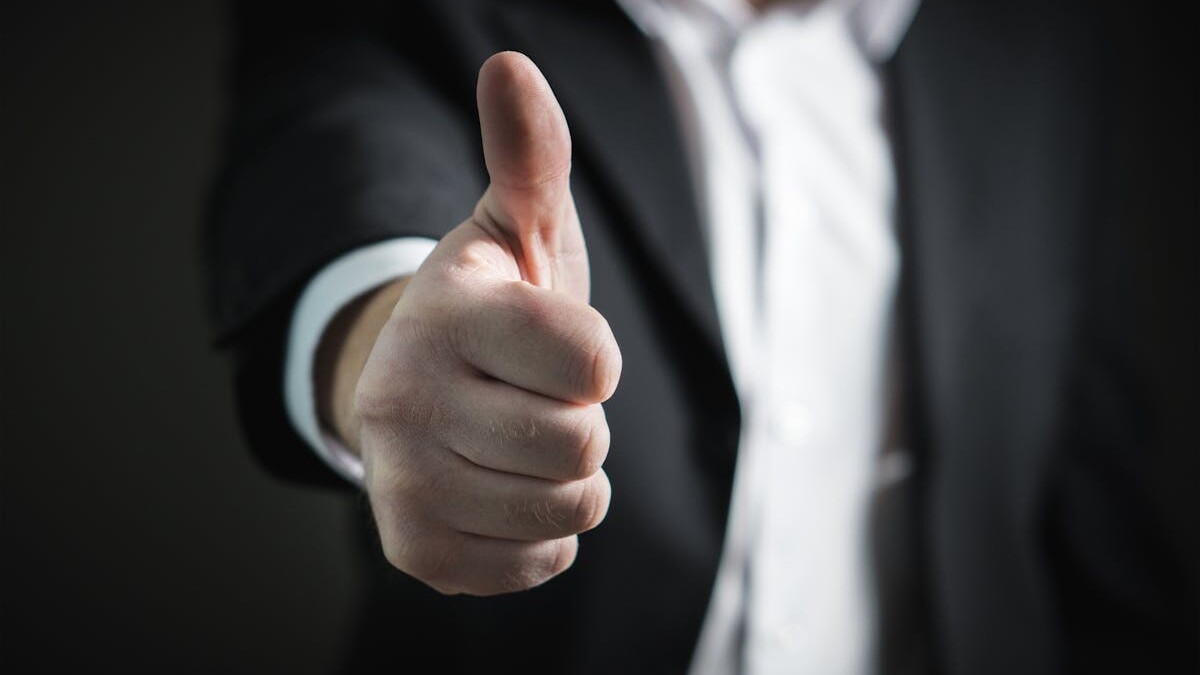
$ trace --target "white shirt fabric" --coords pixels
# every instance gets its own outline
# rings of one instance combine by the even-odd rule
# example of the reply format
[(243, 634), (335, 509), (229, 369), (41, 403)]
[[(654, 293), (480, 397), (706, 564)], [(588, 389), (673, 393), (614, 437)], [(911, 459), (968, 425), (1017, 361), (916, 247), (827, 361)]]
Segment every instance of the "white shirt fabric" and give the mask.
[[(692, 675), (855, 674), (872, 673), (876, 620), (869, 563), (867, 517), (884, 427), (887, 332), (900, 259), (893, 231), (894, 169), (883, 125), (882, 88), (875, 65), (892, 54), (916, 10), (917, 0), (832, 0), (780, 3), (759, 14), (743, 0), (618, 0), (655, 46), (675, 103), (697, 191), (726, 348), (742, 408), (743, 422), (727, 532), (713, 593), (690, 671)], [(312, 381), (313, 360), (322, 331), (339, 309), (363, 292), (397, 276), (413, 273), (435, 242), (406, 237), (365, 247), (333, 262), (307, 285), (293, 315), (285, 373), (285, 403), (294, 426), (331, 468), (352, 481), (361, 482), (362, 466), (318, 424)]]

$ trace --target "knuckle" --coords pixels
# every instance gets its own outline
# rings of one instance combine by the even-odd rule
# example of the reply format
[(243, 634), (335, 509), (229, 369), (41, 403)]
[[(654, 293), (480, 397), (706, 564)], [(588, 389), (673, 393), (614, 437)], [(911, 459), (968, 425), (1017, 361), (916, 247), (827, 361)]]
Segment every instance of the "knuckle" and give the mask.
[(464, 592), (459, 586), (433, 582), (423, 581), (427, 586), (442, 595), (447, 596), (458, 595)]
[(574, 536), (555, 541), (553, 560), (551, 564), (551, 577), (560, 574), (572, 566), (576, 558), (578, 550), (578, 538)]
[[(480, 239), (472, 239), (467, 244), (457, 248), (453, 257), (451, 266), (446, 271), (444, 281), (463, 287), (469, 287), (481, 272), (485, 272), (494, 266), (495, 254), (488, 248), (488, 240)], [(486, 209), (476, 208), (472, 217), (476, 221), (475, 225), (486, 232), (490, 233), (498, 230), (499, 227)]]
[(574, 559), (575, 544), (573, 536), (567, 540), (556, 540), (541, 542), (531, 546), (521, 553), (515, 556), (511, 563), (502, 570), (496, 580), (499, 592), (508, 593), (531, 589), (544, 583), (570, 566)]
[(554, 313), (553, 308), (544, 296), (544, 291), (525, 282), (514, 281), (507, 284), (507, 308), (519, 325), (534, 332), (543, 332), (552, 328), (554, 320)]
[(534, 443), (543, 433), (544, 424), (542, 419), (535, 415), (527, 414), (504, 419), (488, 420), (488, 431), (490, 436), (494, 438), (499, 445), (506, 446), (527, 447)]
[(454, 417), (453, 406), (447, 402), (444, 396), (432, 395), (418, 400), (411, 398), (398, 406), (394, 419), (397, 431), (406, 432), (398, 438), (408, 439), (436, 437), (453, 424)]
[(399, 528), (386, 527), (381, 523), (379, 527), (379, 533), (384, 557), (391, 566), (406, 573), (418, 576), (419, 561), (414, 560), (414, 547), (411, 540)]
[(404, 571), (408, 567), (407, 548), (402, 542), (395, 538), (387, 536), (381, 529), (380, 533), (382, 552), (386, 561), (394, 568)]
[(383, 555), (386, 561), (393, 567), (431, 586), (438, 585), (447, 592), (453, 592), (451, 581), (447, 573), (453, 560), (454, 549), (440, 539), (429, 536), (424, 521), (412, 515), (418, 511), (401, 495), (390, 495), (382, 500), (376, 494), (372, 499), (372, 510), (376, 523)]
[(383, 392), (356, 390), (354, 402), (356, 412), (362, 424), (382, 430), (390, 445), (409, 443), (445, 427), (452, 415), (448, 403), (429, 393), (417, 394), (409, 384), (396, 383), (394, 391)]
[(359, 418), (368, 423), (379, 422), (387, 419), (393, 415), (397, 407), (391, 394), (379, 386), (368, 384), (361, 379), (359, 385), (355, 388), (353, 396), (353, 406)]
[(610, 397), (615, 390), (619, 379), (621, 367), (621, 358), (620, 353), (607, 321), (593, 309), (590, 313), (592, 318), (582, 333), (574, 363), (571, 371), (574, 382), (580, 392), (589, 400), (602, 401)]
[(366, 424), (404, 428), (409, 425), (428, 426), (437, 421), (437, 415), (444, 406), (439, 405), (436, 394), (441, 390), (436, 387), (422, 387), (418, 383), (428, 381), (429, 377), (413, 372), (402, 372), (382, 377), (361, 377), (353, 393), (353, 406), (358, 417)]
[(444, 337), (450, 354), (454, 354), (456, 359), (478, 364), (495, 349), (495, 342), (498, 331), (510, 333), (524, 325), (547, 321), (547, 313), (537, 300), (521, 282), (510, 281), (471, 286), (463, 285), (441, 311)]
[(568, 521), (563, 509), (557, 506), (554, 499), (548, 498), (526, 498), (505, 503), (504, 507), (507, 518), (525, 533), (539, 535), (549, 532), (557, 532), (566, 528)]
[(588, 478), (599, 471), (607, 455), (610, 442), (610, 432), (601, 407), (598, 404), (590, 407), (589, 412), (571, 431), (567, 443), (573, 454), (575, 461), (569, 479), (579, 480)]
[(481, 333), (480, 326), (487, 325), (487, 314), (490, 308), (485, 304), (462, 306), (448, 312), (445, 321), (445, 338), (452, 352), (468, 360), (472, 360), (473, 356), (479, 353), (483, 346), (484, 341)]
[(525, 564), (514, 566), (502, 573), (497, 581), (498, 593), (512, 593), (527, 590), (535, 587), (546, 580), (539, 573), (537, 565)]
[(433, 468), (413, 474), (405, 487), (415, 501), (436, 512), (438, 507), (454, 500), (448, 497), (456, 490), (456, 468), (452, 465), (438, 468)]
[(359, 417), (365, 421), (381, 421), (393, 418), (399, 408), (399, 404), (406, 401), (415, 393), (405, 383), (419, 378), (413, 367), (429, 360), (413, 360), (413, 352), (421, 349), (413, 343), (412, 321), (402, 321), (394, 318), (389, 320), (376, 340), (376, 344), (386, 343), (386, 358), (368, 358), (357, 380), (353, 393), (352, 404)]
[[(420, 381), (445, 370), (447, 366), (460, 359), (463, 350), (472, 346), (474, 318), (480, 309), (477, 284), (468, 283), (450, 274), (435, 275), (426, 281), (427, 293), (422, 294), (402, 316), (392, 318), (395, 335), (392, 344), (397, 351), (394, 360), (404, 372), (389, 375), (403, 374), (408, 377), (388, 377), (389, 382)], [(422, 388), (414, 386), (408, 390), (412, 393), (420, 393)]]
[(441, 542), (420, 547), (412, 557), (411, 566), (406, 572), (443, 594), (452, 594), (458, 592), (457, 580), (454, 574), (455, 562), (459, 556), (457, 546), (449, 542)]
[(599, 525), (606, 515), (610, 497), (610, 486), (607, 478), (603, 473), (582, 482), (576, 501), (573, 516), (573, 529), (575, 533), (587, 531)]
[(622, 368), (622, 358), (619, 348), (607, 322), (602, 319), (602, 334), (600, 338), (598, 347), (594, 350), (592, 360), (592, 375), (596, 397), (602, 401), (611, 397), (615, 391), (619, 381)]

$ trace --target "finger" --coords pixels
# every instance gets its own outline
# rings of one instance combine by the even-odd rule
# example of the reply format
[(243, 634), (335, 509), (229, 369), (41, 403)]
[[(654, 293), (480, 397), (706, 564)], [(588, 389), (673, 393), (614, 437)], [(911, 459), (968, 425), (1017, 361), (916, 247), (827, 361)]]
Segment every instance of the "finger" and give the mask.
[(477, 210), (479, 223), (510, 245), (526, 280), (535, 285), (563, 290), (583, 299), (587, 297), (586, 251), (569, 188), (571, 161), (571, 139), (563, 112), (542, 73), (528, 58), (514, 51), (493, 55), (480, 69), (477, 92), (484, 156), (491, 183)]
[(571, 140), (564, 115), (548, 83), (530, 59), (516, 52), (503, 52), (490, 57), (481, 68), (477, 85), (477, 95), (485, 160), (491, 182), (499, 188), (503, 197), (512, 191), (525, 203), (537, 197), (554, 206), (561, 204), (569, 190), (568, 179), (571, 163)]
[(559, 400), (583, 404), (602, 402), (611, 396), (617, 385), (621, 367), (620, 352), (607, 321), (594, 309), (563, 294), (518, 281), (493, 283), (480, 297), (478, 303), (466, 307), (461, 317), (461, 328), (455, 332), (455, 348), (461, 358), (487, 375), (512, 385)]
[(483, 380), (472, 386), (472, 395), (458, 397), (451, 402), (442, 439), (450, 448), (474, 464), (498, 471), (556, 481), (569, 481), (587, 478), (599, 470), (607, 454), (610, 436), (603, 409), (599, 404), (576, 405), (532, 393), (495, 380)]
[(385, 556), (392, 565), (443, 593), (450, 594), (464, 593), (483, 596), (520, 591), (535, 587), (566, 570), (574, 562), (578, 547), (577, 537), (572, 536), (554, 540), (531, 542), (498, 539), (442, 530), (405, 538), (392, 535), (381, 522), (380, 529)]
[(412, 507), (455, 531), (482, 536), (523, 541), (539, 541), (560, 538), (587, 531), (599, 525), (606, 515), (612, 489), (607, 476), (602, 470), (583, 480), (568, 482), (551, 481), (495, 471), (472, 464), (448, 450), (443, 455), (435, 478), (414, 492), (416, 502)]

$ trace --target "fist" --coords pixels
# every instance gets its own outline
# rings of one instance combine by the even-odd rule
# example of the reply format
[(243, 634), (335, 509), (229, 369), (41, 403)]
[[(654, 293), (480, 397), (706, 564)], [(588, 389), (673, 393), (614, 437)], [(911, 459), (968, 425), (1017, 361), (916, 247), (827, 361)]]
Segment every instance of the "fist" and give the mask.
[(577, 534), (599, 525), (608, 509), (611, 487), (601, 466), (608, 451), (609, 433), (601, 403), (613, 395), (620, 374), (621, 356), (606, 320), (588, 304), (589, 282), (587, 253), (570, 190), (571, 142), (565, 118), (549, 86), (531, 60), (509, 51), (491, 57), (480, 70), (477, 92), (485, 159), (491, 183), (469, 218), (446, 235), (405, 288), (373, 345), (354, 392), (353, 405), (368, 494), (386, 557), (394, 566), (443, 593), (494, 594), (529, 589), (566, 570), (576, 558)]

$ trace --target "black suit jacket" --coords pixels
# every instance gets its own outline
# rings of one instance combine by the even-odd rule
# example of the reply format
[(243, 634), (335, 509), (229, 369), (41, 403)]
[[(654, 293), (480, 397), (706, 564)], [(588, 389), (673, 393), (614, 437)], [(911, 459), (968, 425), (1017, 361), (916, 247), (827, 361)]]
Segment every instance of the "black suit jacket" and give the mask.
[[(890, 509), (909, 509), (885, 535), (908, 544), (908, 557), (884, 563), (916, 570), (901, 609), (885, 607), (884, 648), (888, 667), (972, 674), (1197, 668), (1195, 521), (1181, 474), (1195, 465), (1153, 415), (1163, 394), (1144, 352), (1156, 320), (1137, 313), (1138, 230), (1185, 213), (1158, 192), (1174, 173), (1131, 174), (1130, 161), (1163, 159), (1146, 120), (1167, 106), (1132, 104), (1126, 96), (1154, 94), (1138, 76), (1161, 63), (1141, 50), (1148, 25), (1083, 4), (926, 1), (896, 55), (884, 68), (901, 190), (900, 226), (904, 267), (900, 307), (906, 434), (918, 461), (912, 495)], [(292, 432), (283, 413), (280, 387), (286, 326), (296, 295), (313, 272), (340, 254), (380, 239), (406, 235), (437, 237), (463, 220), (486, 185), (473, 95), (477, 68), (502, 48), (524, 51), (542, 67), (566, 111), (575, 145), (572, 187), (587, 238), (593, 271), (593, 304), (607, 317), (622, 348), (625, 366), (620, 389), (610, 402), (612, 506), (604, 526), (584, 536), (575, 568), (538, 590), (499, 598), (442, 597), (373, 558), (364, 567), (375, 581), (350, 662), (356, 668), (389, 670), (421, 658), (441, 672), (677, 673), (685, 671), (698, 635), (721, 550), (740, 420), (722, 345), (692, 191), (669, 98), (647, 42), (610, 1), (431, 1), (316, 6), (240, 5), (228, 161), (215, 191), (207, 241), (213, 313), (221, 342), (235, 355), (239, 406), (251, 447), (268, 468), (286, 478), (333, 485), (336, 481)]]

